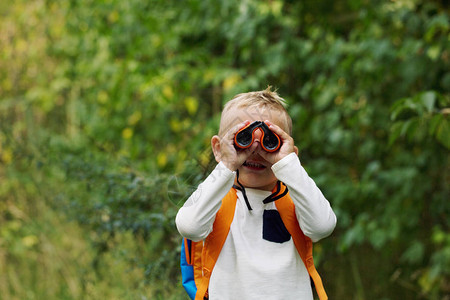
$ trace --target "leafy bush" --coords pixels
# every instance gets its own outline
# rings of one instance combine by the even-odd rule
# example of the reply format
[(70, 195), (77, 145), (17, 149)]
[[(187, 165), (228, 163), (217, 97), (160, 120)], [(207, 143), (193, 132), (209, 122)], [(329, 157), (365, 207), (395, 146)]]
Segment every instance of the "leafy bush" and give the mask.
[[(217, 129), (222, 104), (239, 92), (262, 89), (272, 84), (287, 101), (294, 121), (293, 135), (303, 164), (330, 201), (339, 218), (336, 233), (316, 246), (316, 255), (330, 298), (386, 299), (413, 298), (443, 299), (449, 292), (450, 255), (448, 185), (450, 77), (448, 41), (449, 17), (446, 1), (372, 1), (350, 0), (329, 2), (297, 1), (184, 1), (100, 1), (85, 0), (67, 1), (18, 1), (0, 4), (0, 143), (1, 213), (0, 257), (7, 275), (0, 282), (0, 292), (14, 299), (65, 298), (178, 298), (183, 296), (178, 273), (179, 238), (173, 220), (178, 208), (214, 165), (208, 142)], [(41, 271), (39, 261), (44, 261), (50, 272)], [(61, 259), (51, 260), (53, 246)], [(67, 241), (66, 231), (77, 241)], [(43, 273), (46, 279), (38, 282)]]

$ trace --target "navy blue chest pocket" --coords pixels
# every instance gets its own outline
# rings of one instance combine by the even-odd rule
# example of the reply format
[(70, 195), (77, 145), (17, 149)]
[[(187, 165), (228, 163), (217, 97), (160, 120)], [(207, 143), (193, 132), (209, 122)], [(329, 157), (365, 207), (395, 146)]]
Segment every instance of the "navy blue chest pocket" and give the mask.
[(278, 211), (276, 210), (264, 210), (263, 217), (263, 239), (272, 242), (278, 243), (282, 243), (286, 242), (290, 240), (291, 236), (284, 224)]

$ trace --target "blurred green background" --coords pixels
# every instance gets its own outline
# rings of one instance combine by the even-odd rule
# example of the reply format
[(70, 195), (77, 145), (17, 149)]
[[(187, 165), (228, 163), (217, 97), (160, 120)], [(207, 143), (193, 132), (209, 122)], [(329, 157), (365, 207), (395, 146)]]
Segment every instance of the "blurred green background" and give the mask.
[(177, 209), (214, 166), (209, 144), (210, 138), (217, 131), (221, 106), (237, 93), (264, 89), (270, 84), (287, 100), (294, 123), (293, 134), (303, 164), (330, 201), (339, 219), (334, 235), (315, 245), (315, 258), (330, 299), (450, 299), (450, 169), (449, 165), (450, 135), (450, 33), (448, 1), (426, 0), (371, 0), (310, 1), (202, 0), (170, 1), (139, 0), (18, 0), (0, 1), (0, 299), (186, 299), (179, 277), (180, 238), (173, 224)]

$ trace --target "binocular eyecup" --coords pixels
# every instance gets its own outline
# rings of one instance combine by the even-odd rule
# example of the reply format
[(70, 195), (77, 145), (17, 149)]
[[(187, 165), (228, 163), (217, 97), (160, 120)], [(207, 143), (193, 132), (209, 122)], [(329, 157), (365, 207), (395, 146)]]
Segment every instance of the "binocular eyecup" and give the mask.
[(260, 121), (256, 121), (239, 130), (236, 134), (234, 139), (235, 147), (239, 149), (244, 149), (249, 148), (252, 144), (254, 140), (254, 131), (260, 128), (262, 131), (261, 141), (261, 145), (264, 150), (268, 152), (274, 152), (278, 150), (281, 145), (281, 141), (278, 135), (271, 131), (268, 126), (264, 122)]

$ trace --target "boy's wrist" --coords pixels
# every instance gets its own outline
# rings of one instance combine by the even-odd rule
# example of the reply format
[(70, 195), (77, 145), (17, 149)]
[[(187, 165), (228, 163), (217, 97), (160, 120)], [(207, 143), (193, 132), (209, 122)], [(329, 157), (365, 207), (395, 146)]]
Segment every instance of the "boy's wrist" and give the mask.
[(220, 170), (223, 170), (227, 172), (233, 173), (237, 170), (237, 166), (236, 169), (233, 164), (228, 163), (224, 161), (220, 161), (217, 167), (216, 168)]

